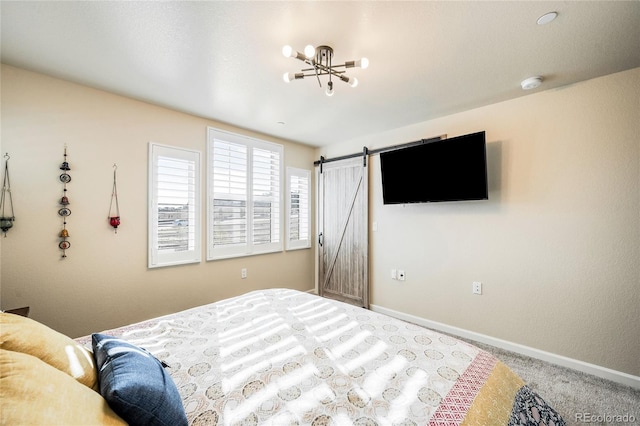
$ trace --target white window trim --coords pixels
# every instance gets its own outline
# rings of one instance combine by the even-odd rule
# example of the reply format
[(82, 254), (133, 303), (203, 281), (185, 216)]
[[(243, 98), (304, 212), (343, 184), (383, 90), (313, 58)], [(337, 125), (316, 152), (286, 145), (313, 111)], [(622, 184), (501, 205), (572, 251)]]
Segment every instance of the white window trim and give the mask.
[[(311, 171), (309, 170), (290, 167), (286, 167), (286, 184), (287, 188), (285, 193), (286, 197), (286, 239), (286, 250), (307, 249), (311, 247)], [(292, 240), (290, 233), (291, 229), (291, 178), (295, 176), (307, 180), (307, 206), (301, 206), (301, 208), (305, 208), (305, 212), (307, 217), (307, 223), (306, 232), (307, 238)]]
[[(207, 127), (207, 175), (206, 179), (207, 187), (207, 260), (216, 260), (278, 252), (283, 251), (283, 195), (284, 150), (282, 145), (264, 141), (235, 133), (220, 130), (212, 127)], [(266, 244), (254, 245), (252, 241), (252, 232), (250, 218), (247, 227), (247, 244), (223, 247), (213, 247), (213, 219), (212, 202), (214, 197), (212, 180), (213, 170), (213, 144), (215, 139), (221, 139), (227, 142), (248, 146), (249, 152), (254, 148), (269, 150), (278, 152), (280, 157), (279, 166), (279, 198), (279, 211), (277, 222), (279, 231), (278, 241)], [(250, 190), (252, 179), (252, 155), (249, 155), (247, 166), (247, 184)], [(253, 194), (248, 190), (247, 206), (251, 206)]]
[[(150, 142), (148, 158), (148, 242), (149, 246), (148, 261), (148, 267), (152, 268), (200, 262), (202, 257), (201, 236), (201, 168), (201, 155), (199, 151), (163, 145)], [(192, 249), (167, 253), (161, 253), (158, 249), (158, 223), (157, 219), (158, 199), (156, 188), (156, 179), (157, 161), (159, 156), (163, 156), (195, 162), (195, 185), (193, 197), (194, 204), (193, 213), (189, 220), (189, 227), (194, 226), (189, 231), (194, 243)]]

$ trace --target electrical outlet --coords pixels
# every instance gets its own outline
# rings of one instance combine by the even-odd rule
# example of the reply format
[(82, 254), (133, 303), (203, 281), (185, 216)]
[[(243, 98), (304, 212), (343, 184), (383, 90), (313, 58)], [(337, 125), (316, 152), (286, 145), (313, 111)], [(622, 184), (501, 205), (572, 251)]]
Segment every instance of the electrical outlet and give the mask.
[(405, 271), (403, 270), (398, 270), (398, 280), (403, 281), (405, 280)]
[(242, 268), (241, 271), (241, 277), (242, 279), (246, 279), (247, 277), (247, 268)]
[(481, 295), (482, 293), (482, 283), (480, 282), (473, 282), (472, 287), (472, 293), (475, 294)]

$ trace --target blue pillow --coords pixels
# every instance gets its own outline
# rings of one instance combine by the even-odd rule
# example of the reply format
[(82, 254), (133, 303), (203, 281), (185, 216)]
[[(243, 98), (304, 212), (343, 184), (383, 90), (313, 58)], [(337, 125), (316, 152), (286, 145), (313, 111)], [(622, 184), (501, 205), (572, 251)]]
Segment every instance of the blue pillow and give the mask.
[(98, 371), (100, 392), (113, 410), (130, 425), (184, 426), (188, 424), (182, 401), (176, 386), (169, 374), (165, 371), (160, 361), (146, 351), (121, 339), (102, 334), (92, 334), (92, 341), (93, 351)]

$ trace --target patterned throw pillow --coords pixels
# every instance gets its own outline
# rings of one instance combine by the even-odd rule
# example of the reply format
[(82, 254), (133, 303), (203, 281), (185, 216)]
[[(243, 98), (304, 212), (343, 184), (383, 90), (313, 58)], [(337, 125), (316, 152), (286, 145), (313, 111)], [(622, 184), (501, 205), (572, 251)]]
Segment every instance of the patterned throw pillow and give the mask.
[(160, 426), (186, 426), (188, 423), (180, 395), (174, 382), (159, 360), (146, 351), (121, 339), (102, 334), (92, 334), (92, 341), (93, 351), (98, 371), (100, 392), (115, 412), (131, 425)]

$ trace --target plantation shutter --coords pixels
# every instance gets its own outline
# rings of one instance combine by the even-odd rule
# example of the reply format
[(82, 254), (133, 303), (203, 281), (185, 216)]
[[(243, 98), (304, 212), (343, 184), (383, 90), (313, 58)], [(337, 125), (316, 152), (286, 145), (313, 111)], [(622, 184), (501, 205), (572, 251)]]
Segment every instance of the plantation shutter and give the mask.
[(253, 245), (273, 245), (281, 247), (280, 240), (280, 162), (280, 154), (274, 150), (254, 147), (252, 151), (253, 169), (252, 177), (253, 183)]
[(282, 250), (281, 233), (282, 212), (281, 205), (281, 177), (282, 147), (231, 133), (223, 132), (210, 128), (208, 144), (209, 159), (208, 180), (209, 184), (208, 219), (209, 228), (208, 237), (208, 260), (272, 252)]
[(148, 210), (149, 236), (149, 259), (148, 264), (150, 268), (171, 265), (200, 262), (201, 258), (200, 205), (200, 152), (149, 143), (149, 206)]
[(310, 207), (310, 181), (311, 171), (294, 168), (287, 168), (287, 190), (286, 194), (287, 198), (287, 233), (286, 246), (287, 250), (306, 248), (311, 248), (310, 237), (311, 216)]
[(212, 194), (210, 198), (210, 218), (209, 222), (210, 236), (210, 249), (229, 255), (244, 253), (248, 234), (247, 223), (247, 174), (248, 158), (246, 146), (215, 139), (211, 151), (210, 165), (210, 177), (209, 181), (212, 188)]

